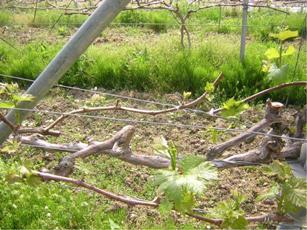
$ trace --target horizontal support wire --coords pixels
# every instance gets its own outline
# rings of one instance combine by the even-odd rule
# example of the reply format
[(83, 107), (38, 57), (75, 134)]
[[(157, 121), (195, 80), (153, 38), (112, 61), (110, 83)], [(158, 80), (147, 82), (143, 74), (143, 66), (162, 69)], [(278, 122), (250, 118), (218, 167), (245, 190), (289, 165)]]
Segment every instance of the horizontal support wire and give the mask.
[(118, 118), (103, 116), (94, 115), (80, 114), (74, 114), (61, 112), (57, 112), (46, 110), (31, 109), (19, 108), (11, 108), (7, 107), (7, 108), (2, 107), (1, 109), (9, 109), (19, 111), (25, 111), (32, 112), (49, 114), (56, 115), (61, 115), (79, 117), (98, 119), (114, 121), (114, 122), (118, 122), (131, 124), (145, 124), (157, 126), (157, 125), (161, 126), (165, 126), (181, 128), (198, 129), (209, 129), (207, 128), (213, 129), (219, 131), (230, 132), (232, 133), (237, 132), (241, 133), (246, 132), (257, 135), (267, 136), (285, 139), (299, 141), (307, 142), (307, 139), (284, 136), (272, 134), (264, 133), (265, 132), (250, 131), (242, 129), (224, 128), (214, 127), (210, 127), (202, 125), (195, 125), (183, 124), (168, 122), (143, 121), (130, 119)]
[[(56, 84), (55, 87), (57, 87), (67, 89), (74, 90), (91, 93), (95, 94), (99, 94), (117, 98), (125, 99), (140, 102), (150, 104), (154, 104), (162, 106), (173, 107), (177, 107), (180, 105), (168, 104), (170, 103), (165, 103), (154, 101), (142, 99), (137, 98), (128, 96), (124, 96), (116, 94), (103, 92), (101, 91), (86, 89), (81, 88), (72, 86), (68, 86), (60, 84)], [(31, 83), (35, 81), (30, 79), (25, 78), (8, 75), (4, 74), (0, 74), (0, 77), (13, 79), (18, 80), (26, 81)], [(184, 111), (194, 112), (195, 113), (207, 114), (209, 113), (202, 110), (196, 109), (184, 109)]]
[[(151, 22), (145, 23), (147, 22), (141, 23), (138, 22), (134, 23), (128, 22), (126, 23), (111, 23), (110, 25), (120, 26), (123, 25), (133, 25), (137, 26), (156, 25), (164, 25), (173, 27), (177, 27), (181, 26), (179, 24), (163, 23), (149, 23)], [(264, 28), (280, 26), (279, 24), (268, 24), (263, 26), (259, 25), (247, 25), (247, 27), (254, 28)], [(218, 24), (211, 24), (201, 23), (191, 24), (187, 23), (187, 26), (198, 26), (217, 27), (220, 25)], [(67, 25), (82, 25), (82, 23), (74, 23), (66, 22), (68, 23), (61, 22), (63, 23), (57, 23), (57, 25), (62, 25), (60, 26)], [(239, 24), (222, 24), (219, 26), (237, 27), (241, 28), (243, 26)], [(33, 23), (37, 26), (40, 25), (44, 26), (48, 25), (52, 25), (49, 23), (41, 23), (35, 22), (37, 23)], [(25, 25), (27, 24), (22, 24), (21, 22), (21, 25)], [(237, 22), (240, 23), (242, 22)]]

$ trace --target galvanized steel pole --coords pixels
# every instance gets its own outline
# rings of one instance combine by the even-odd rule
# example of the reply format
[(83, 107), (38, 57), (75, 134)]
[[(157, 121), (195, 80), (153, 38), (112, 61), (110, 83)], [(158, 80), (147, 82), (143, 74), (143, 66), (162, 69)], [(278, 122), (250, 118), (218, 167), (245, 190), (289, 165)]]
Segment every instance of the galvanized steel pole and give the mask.
[(248, 6), (248, 4), (249, 0), (244, 0), (243, 6), (242, 21), (242, 27), (241, 38), (240, 55), (240, 61), (242, 62), (244, 61), (245, 51), (246, 42), (247, 24)]
[[(78, 58), (100, 34), (126, 5), (131, 1), (129, 0), (104, 0), (101, 4), (86, 21), (50, 63), (29, 88), (26, 93), (34, 96), (34, 100), (30, 102), (22, 102), (16, 107), (21, 108), (31, 109), (35, 107), (38, 103), (46, 94), (75, 62)], [(16, 115), (18, 112), (18, 123), (25, 119), (28, 112), (26, 111), (21, 111), (11, 110), (6, 117), (6, 118), (14, 124), (16, 124)], [(7, 125), (2, 122), (0, 125), (0, 145), (6, 140), (12, 131)]]

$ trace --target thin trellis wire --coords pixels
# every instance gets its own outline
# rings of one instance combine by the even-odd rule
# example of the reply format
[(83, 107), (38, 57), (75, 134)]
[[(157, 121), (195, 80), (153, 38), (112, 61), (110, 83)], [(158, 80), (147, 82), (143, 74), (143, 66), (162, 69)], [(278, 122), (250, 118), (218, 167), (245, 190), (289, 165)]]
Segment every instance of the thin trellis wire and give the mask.
[[(208, 127), (209, 126), (199, 125), (193, 125), (177, 123), (169, 122), (165, 122), (147, 121), (128, 119), (122, 118), (118, 118), (103, 116), (94, 115), (80, 114), (73, 114), (61, 112), (57, 112), (45, 110), (32, 109), (20, 108), (11, 108), (7, 107), (9, 108), (1, 108), (4, 109), (9, 109), (17, 111), (24, 111), (50, 114), (55, 115), (60, 115), (71, 116), (89, 118), (107, 120), (118, 122), (132, 124), (130, 123), (137, 124), (143, 124), (154, 125), (174, 127), (180, 128), (199, 129), (207, 129)], [(267, 136), (285, 139), (299, 141), (307, 142), (307, 139), (301, 138), (291, 137), (278, 135), (255, 131), (250, 131), (242, 129), (227, 128), (211, 127), (209, 128), (212, 129), (219, 131), (229, 132), (234, 133), (232, 132), (237, 132), (241, 133), (246, 132), (257, 135)]]
[[(176, 23), (160, 23), (142, 22), (144, 23), (136, 22), (126, 22), (128, 23), (120, 22), (115, 22), (110, 24), (112, 27), (112, 25), (116, 26), (125, 25), (133, 25), (137, 26), (156, 25), (163, 25), (173, 27), (179, 27), (180, 25)], [(191, 26), (194, 27), (199, 26), (218, 27), (219, 25), (218, 23), (213, 23), (209, 24), (203, 23), (187, 23), (187, 26)], [(269, 23), (265, 25), (248, 25), (248, 27), (255, 28), (267, 28), (272, 26), (275, 27), (280, 25), (278, 24), (269, 24)], [(72, 22), (74, 23), (68, 22), (64, 22), (60, 23), (57, 23), (57, 25), (64, 26), (64, 25), (68, 26), (70, 25), (81, 26), (83, 22), (77, 23), (79, 22)], [(238, 24), (228, 24), (226, 23), (220, 24), (221, 28), (222, 26), (237, 27), (242, 27), (241, 22), (238, 22)], [(43, 25), (41, 26), (52, 25), (49, 23), (41, 23), (36, 22), (35, 24), (36, 26)], [(21, 23), (20, 25), (26, 25), (26, 23), (24, 24)]]
[[(165, 103), (154, 101), (142, 99), (137, 98), (128, 96), (124, 96), (116, 94), (103, 92), (101, 91), (86, 89), (81, 88), (72, 86), (68, 86), (60, 84), (56, 84), (55, 87), (58, 87), (66, 89), (74, 90), (91, 93), (95, 94), (99, 94), (112, 97), (124, 99), (131, 100), (144, 103), (150, 104), (154, 104), (162, 106), (173, 107), (178, 107), (178, 105), (171, 104), (169, 103)], [(20, 77), (13, 76), (2, 74), (0, 74), (1, 77), (19, 80), (30, 82), (34, 82), (34, 80), (24, 78)], [(209, 115), (208, 112), (202, 111), (204, 110), (194, 109), (185, 109), (182, 111), (188, 111), (196, 113), (200, 113)]]

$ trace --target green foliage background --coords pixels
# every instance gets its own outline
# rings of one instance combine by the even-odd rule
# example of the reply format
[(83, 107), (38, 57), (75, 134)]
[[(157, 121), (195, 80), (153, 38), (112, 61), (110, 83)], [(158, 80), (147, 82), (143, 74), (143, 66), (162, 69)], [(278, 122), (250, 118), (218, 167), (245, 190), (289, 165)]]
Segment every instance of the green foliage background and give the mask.
[[(261, 69), (264, 54), (268, 47), (277, 46), (274, 42), (263, 43), (255, 41), (247, 45), (247, 54), (244, 64), (238, 60), (238, 48), (234, 36), (230, 39), (222, 35), (216, 35), (194, 45), (193, 49), (186, 51), (181, 49), (176, 37), (172, 37), (167, 40), (163, 39), (156, 44), (142, 44), (133, 46), (121, 45), (116, 47), (109, 45), (93, 46), (83, 55), (79, 59), (59, 82), (63, 84), (89, 88), (94, 86), (118, 90), (125, 89), (163, 93), (167, 93), (188, 91), (193, 93), (194, 97), (201, 94), (206, 83), (214, 80), (218, 71), (222, 71), (225, 76), (217, 91), (219, 101), (221, 102), (232, 97), (243, 98), (266, 88), (272, 85)], [(37, 76), (54, 56), (63, 44), (50, 44), (42, 42), (33, 42), (27, 45), (18, 47), (18, 51), (8, 48), (6, 44), (0, 43), (0, 72), (6, 74), (33, 79)], [(272, 98), (284, 102), (290, 92), (289, 103), (302, 104), (306, 101), (303, 89), (293, 88), (279, 91), (273, 94)], [(306, 72), (304, 66), (306, 55), (301, 55), (294, 80), (305, 80)], [(296, 56), (286, 58), (289, 68), (286, 80), (291, 82), (296, 60)]]
[[(179, 43), (179, 32), (173, 17), (166, 11), (125, 11), (118, 16), (111, 27), (126, 28), (127, 33), (137, 37), (133, 44), (125, 43), (116, 44), (112, 43), (104, 43), (100, 45), (91, 46), (86, 53), (82, 55), (61, 81), (64, 84), (90, 88), (94, 86), (118, 90), (125, 89), (163, 93), (184, 92), (192, 92), (194, 97), (201, 94), (206, 83), (213, 80), (219, 70), (225, 74), (225, 80), (221, 83), (216, 97), (219, 102), (223, 102), (232, 97), (239, 99), (273, 85), (261, 70), (262, 61), (265, 57), (264, 53), (269, 48), (277, 48), (278, 44), (269, 37), (270, 32), (277, 32), (283, 28), (298, 30), (300, 35), (304, 36), (306, 32), (303, 26), (304, 14), (294, 13), (287, 16), (283, 14), (266, 10), (255, 10), (249, 13), (248, 41), (245, 62), (240, 64), (239, 58), (240, 10), (236, 8), (226, 8), (222, 10), (221, 26), (218, 28), (219, 14), (219, 9), (207, 9), (196, 14), (187, 22), (193, 36), (191, 50), (182, 50)], [(0, 73), (33, 79), (38, 75), (65, 43), (61, 38), (55, 43), (42, 42), (35, 39), (26, 45), (15, 42), (18, 51), (11, 48), (5, 43), (0, 42)], [(52, 26), (57, 20), (61, 12), (55, 11), (38, 11), (34, 26), (33, 23), (33, 15), (28, 11), (17, 11), (13, 14), (9, 11), (3, 10), (0, 14), (0, 25), (27, 27), (35, 26), (45, 29)], [(288, 74), (284, 81), (301, 80), (306, 80), (306, 55), (300, 55), (295, 77), (293, 76), (297, 52), (291, 57), (285, 58), (284, 62), (289, 65)], [(87, 17), (83, 15), (64, 15), (53, 30), (62, 36), (72, 33), (70, 30), (79, 26)], [(303, 89), (291, 88), (274, 93), (271, 97), (283, 103), (290, 94), (289, 103), (300, 104), (305, 102), (305, 96)], [(149, 29), (159, 33), (159, 39), (152, 42), (136, 36), (149, 32), (142, 32), (143, 29)], [(306, 45), (303, 46), (302, 53), (306, 50)]]

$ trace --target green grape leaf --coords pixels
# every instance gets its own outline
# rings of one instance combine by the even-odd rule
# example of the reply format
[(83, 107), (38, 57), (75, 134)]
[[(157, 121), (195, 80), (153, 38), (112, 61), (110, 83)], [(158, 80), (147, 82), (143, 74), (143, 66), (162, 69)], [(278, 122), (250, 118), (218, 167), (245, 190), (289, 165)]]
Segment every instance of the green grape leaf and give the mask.
[[(176, 190), (184, 187), (196, 194), (204, 191), (206, 185), (212, 180), (217, 180), (217, 172), (215, 167), (211, 163), (207, 162), (202, 163), (198, 164), (198, 166), (191, 168), (186, 165), (189, 169), (184, 175), (180, 174), (176, 171), (160, 170), (155, 177), (155, 184), (159, 185), (158, 192), (164, 192), (167, 190)], [(171, 194), (176, 191), (170, 191)], [(192, 163), (195, 164), (196, 161)]]
[(244, 216), (245, 214), (244, 210), (240, 209), (240, 204), (245, 200), (245, 196), (234, 191), (235, 192), (232, 192), (235, 199), (230, 199), (230, 198), (224, 201), (219, 202), (215, 207), (210, 210), (209, 215), (210, 216), (216, 218), (222, 219), (223, 220), (222, 227), (228, 229), (245, 229), (248, 223)]
[(33, 174), (24, 166), (21, 166), (20, 169), (20, 173), (22, 176), (23, 177), (29, 177)]
[(297, 178), (293, 175), (291, 167), (286, 163), (284, 163), (277, 161), (273, 161), (270, 165), (263, 168), (265, 173), (274, 176), (277, 182), (270, 190), (268, 193), (259, 196), (256, 200), (261, 200), (271, 198), (277, 199), (278, 211), (282, 214), (286, 214), (290, 212), (296, 211), (300, 207), (307, 208), (306, 202), (306, 195), (307, 185), (306, 181), (300, 178)]
[(154, 184), (159, 186), (157, 190), (159, 194), (164, 194), (169, 201), (173, 203), (176, 210), (189, 210), (194, 205), (195, 201), (194, 195), (201, 194), (209, 183), (213, 180), (217, 179), (217, 170), (211, 163), (207, 162), (201, 162), (198, 158), (193, 160), (190, 156), (189, 158), (185, 159), (183, 165), (182, 163), (181, 168), (184, 172), (183, 174), (178, 170), (160, 170), (154, 178)]
[(246, 196), (243, 195), (245, 194), (240, 193), (236, 190), (232, 190), (231, 193), (233, 198), (235, 202), (236, 209), (239, 209), (241, 204), (245, 201), (246, 201)]
[(165, 156), (169, 157), (168, 151), (169, 147), (167, 140), (162, 136), (154, 138), (154, 142), (153, 147), (155, 153), (157, 154), (161, 154)]
[(263, 167), (263, 171), (267, 174), (272, 176), (276, 176), (282, 180), (287, 180), (288, 178), (293, 176), (293, 174), (291, 168), (287, 163), (283, 163), (277, 160), (274, 160), (271, 164)]
[(273, 63), (269, 70), (269, 74), (267, 75), (269, 79), (270, 80), (274, 81), (276, 83), (284, 82), (287, 75), (288, 69), (288, 65), (286, 64), (279, 68), (274, 64)]
[(281, 41), (284, 41), (288, 39), (298, 37), (299, 33), (298, 35), (298, 31), (284, 30), (286, 31), (281, 31), (281, 32), (277, 34), (272, 34), (271, 32), (270, 36), (277, 39)]
[(287, 50), (282, 53), (282, 56), (290, 56), (294, 54), (296, 50), (293, 45), (290, 45), (287, 49)]
[(199, 179), (203, 180), (204, 183), (209, 181), (218, 179), (217, 175), (217, 171), (216, 167), (214, 167), (212, 163), (205, 161), (194, 168), (189, 170), (189, 174), (198, 178)]
[(36, 175), (32, 174), (30, 175), (26, 178), (26, 183), (31, 186), (37, 186), (42, 183), (42, 181), (40, 177)]
[(246, 228), (248, 224), (248, 222), (244, 216), (241, 215), (239, 216), (238, 217), (233, 219), (230, 224), (229, 227), (233, 229), (246, 229)]
[(280, 188), (278, 184), (275, 183), (270, 189), (269, 191), (258, 196), (256, 199), (257, 202), (265, 200), (272, 199), (276, 198), (276, 197), (279, 193)]
[(271, 64), (271, 63), (265, 60), (263, 60), (262, 69), (261, 68), (262, 72), (267, 73), (269, 71)]
[(183, 175), (177, 177), (175, 182), (177, 187), (182, 188), (186, 188), (190, 191), (196, 194), (199, 194), (203, 192), (205, 188), (205, 184), (201, 179), (194, 175)]
[(195, 203), (195, 198), (193, 193), (186, 190), (184, 190), (182, 194), (182, 196), (180, 202), (175, 202), (175, 209), (182, 212), (190, 212), (192, 209)]
[(15, 106), (16, 105), (12, 102), (6, 101), (2, 102), (0, 102), (0, 108), (4, 109), (9, 108), (14, 108)]
[(280, 58), (280, 55), (277, 49), (275, 48), (269, 48), (265, 53), (265, 55), (268, 60), (272, 60), (275, 59)]
[(231, 98), (223, 104), (223, 111), (221, 113), (222, 116), (226, 117), (235, 116), (248, 109), (249, 107), (249, 105), (241, 101), (237, 101), (233, 98)]
[(5, 147), (0, 148), (0, 152), (11, 154), (15, 153), (17, 151), (21, 144), (20, 142), (14, 140), (10, 140), (6, 142), (4, 146)]
[(34, 98), (34, 96), (28, 94), (18, 95), (14, 95), (16, 94), (12, 95), (13, 100), (16, 102), (27, 101), (32, 101)]
[(186, 101), (191, 97), (192, 93), (190, 92), (185, 92), (184, 90), (183, 95), (183, 100)]
[(161, 215), (164, 216), (170, 214), (171, 210), (174, 208), (173, 203), (172, 204), (169, 200), (163, 199), (158, 208)]
[(6, 88), (7, 94), (11, 95), (16, 94), (18, 93), (19, 89), (18, 84), (16, 83), (12, 83), (10, 84), (6, 84)]
[(171, 181), (175, 180), (178, 173), (177, 172), (172, 170), (173, 171), (167, 170), (158, 170), (155, 176), (154, 177), (154, 185), (159, 186), (158, 191), (162, 193), (168, 187), (169, 183), (169, 181)]
[(113, 230), (121, 229), (121, 227), (117, 224), (110, 218), (109, 217), (109, 221), (110, 229)]
[(207, 82), (204, 88), (205, 92), (208, 94), (212, 94), (214, 92), (215, 88), (214, 84), (210, 82)]
[(208, 130), (209, 134), (210, 132), (211, 141), (213, 144), (217, 143), (219, 138), (220, 131), (214, 128), (215, 127), (210, 127)]
[(292, 178), (288, 180), (288, 188), (289, 186), (287, 193), (285, 193), (287, 199), (292, 204), (297, 207), (302, 207), (307, 208), (306, 199), (307, 184), (303, 179), (292, 177)]
[(192, 156), (185, 156), (179, 163), (179, 168), (182, 169), (183, 173), (188, 173), (189, 171), (197, 166), (203, 162), (204, 162), (204, 159), (202, 157), (196, 156), (190, 155)]

